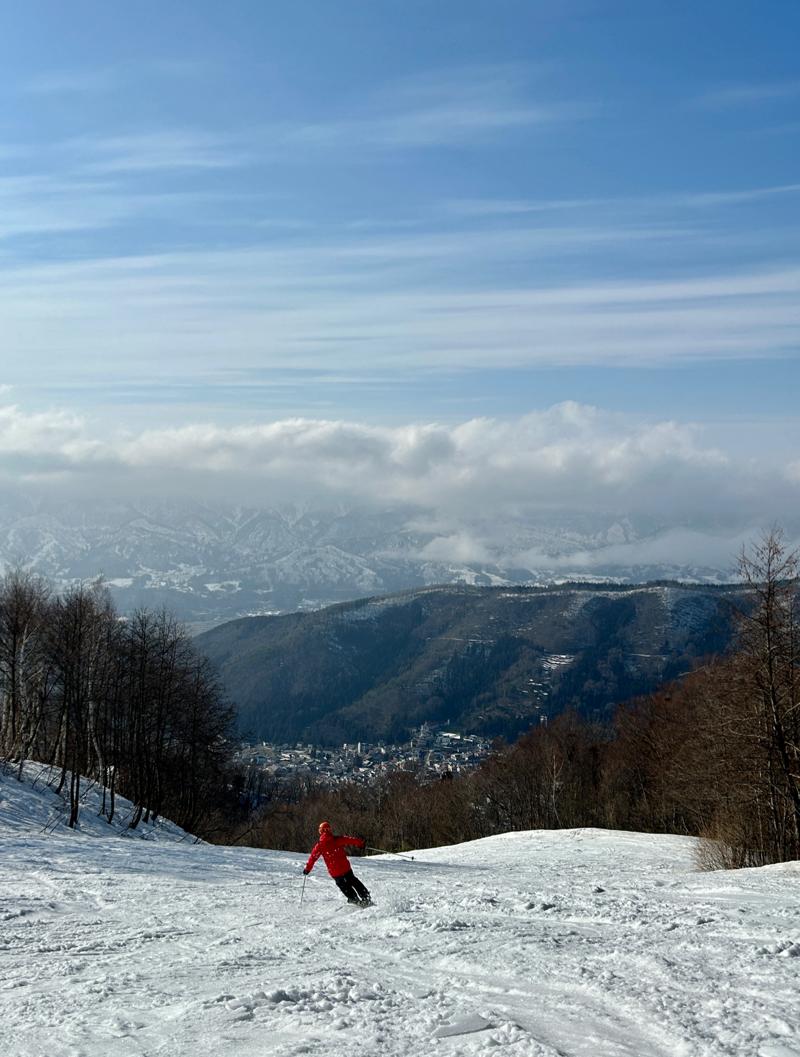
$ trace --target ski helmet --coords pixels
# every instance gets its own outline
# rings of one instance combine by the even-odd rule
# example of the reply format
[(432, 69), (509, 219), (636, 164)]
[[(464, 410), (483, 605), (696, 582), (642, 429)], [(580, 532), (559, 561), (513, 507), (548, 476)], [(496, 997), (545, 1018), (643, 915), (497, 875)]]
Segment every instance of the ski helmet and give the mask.
[(330, 831), (331, 829), (330, 822), (324, 821), (319, 824), (319, 831), (320, 835), (326, 831)]

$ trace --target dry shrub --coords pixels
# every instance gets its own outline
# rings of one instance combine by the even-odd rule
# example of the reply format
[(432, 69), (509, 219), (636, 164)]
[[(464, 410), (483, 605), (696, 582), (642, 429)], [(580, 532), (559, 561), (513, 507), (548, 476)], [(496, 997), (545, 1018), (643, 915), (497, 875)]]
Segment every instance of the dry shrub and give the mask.
[(754, 830), (758, 823), (756, 818), (743, 812), (741, 804), (726, 812), (717, 814), (711, 823), (702, 830), (694, 854), (696, 864), (700, 870), (709, 871), (736, 869), (763, 865), (770, 860), (769, 856), (759, 851), (759, 843), (755, 837)]

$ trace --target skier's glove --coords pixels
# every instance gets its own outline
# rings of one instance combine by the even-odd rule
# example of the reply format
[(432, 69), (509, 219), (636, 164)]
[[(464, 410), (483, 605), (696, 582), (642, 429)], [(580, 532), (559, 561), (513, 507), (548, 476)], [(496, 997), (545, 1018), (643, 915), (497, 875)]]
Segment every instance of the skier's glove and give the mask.
[(304, 867), (303, 871), (302, 871), (304, 875), (308, 875), (310, 873), (310, 869), (308, 867)]

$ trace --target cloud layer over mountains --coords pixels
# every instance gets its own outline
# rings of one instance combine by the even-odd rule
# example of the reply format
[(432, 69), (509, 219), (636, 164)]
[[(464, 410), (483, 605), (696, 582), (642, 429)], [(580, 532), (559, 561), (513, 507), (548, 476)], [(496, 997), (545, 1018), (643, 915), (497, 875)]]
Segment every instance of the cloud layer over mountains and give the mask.
[(515, 419), (476, 418), (456, 425), (429, 423), (383, 426), (344, 421), (293, 419), (232, 427), (204, 424), (100, 437), (83, 418), (65, 412), (29, 413), (14, 404), (0, 408), (0, 472), (6, 483), (86, 498), (156, 496), (273, 506), (286, 501), (323, 506), (342, 502), (379, 507), (406, 505), (425, 511), (455, 543), (460, 527), (483, 519), (580, 512), (651, 516), (671, 526), (736, 528), (755, 523), (790, 518), (797, 505), (800, 478), (796, 465), (767, 464), (744, 460), (704, 443), (698, 429), (671, 421), (639, 421), (568, 401)]

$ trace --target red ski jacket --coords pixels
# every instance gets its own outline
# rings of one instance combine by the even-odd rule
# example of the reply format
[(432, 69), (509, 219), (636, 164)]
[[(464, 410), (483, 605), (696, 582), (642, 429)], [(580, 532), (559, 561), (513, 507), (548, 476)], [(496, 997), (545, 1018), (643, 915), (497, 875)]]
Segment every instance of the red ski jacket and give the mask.
[(352, 868), (343, 848), (349, 846), (364, 847), (365, 841), (358, 837), (344, 835), (336, 836), (329, 830), (323, 833), (311, 852), (306, 865), (306, 871), (310, 872), (319, 857), (322, 856), (330, 876), (334, 878), (343, 876)]

